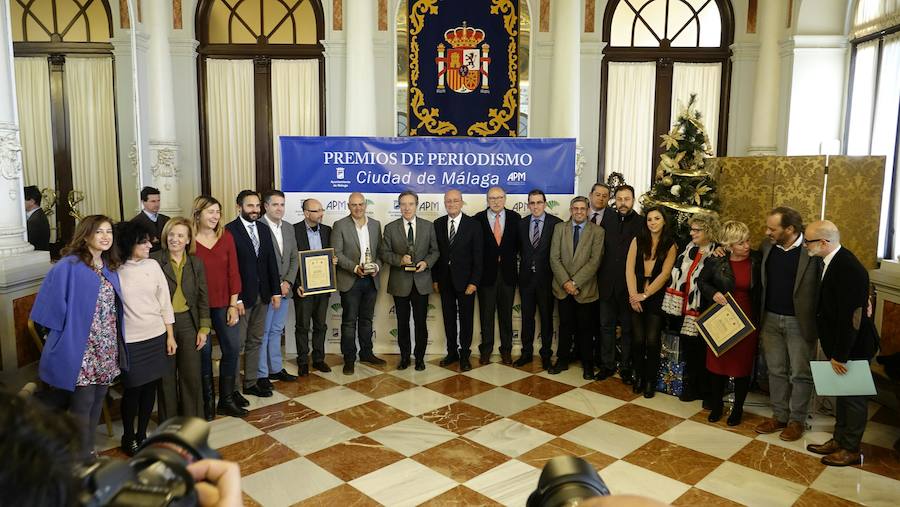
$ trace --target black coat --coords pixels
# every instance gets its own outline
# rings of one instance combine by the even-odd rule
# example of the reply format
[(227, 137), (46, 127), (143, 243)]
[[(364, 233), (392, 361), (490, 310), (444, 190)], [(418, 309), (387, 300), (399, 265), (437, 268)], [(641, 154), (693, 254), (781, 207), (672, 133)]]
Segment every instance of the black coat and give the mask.
[(448, 229), (449, 216), (445, 215), (435, 220), (434, 225), (440, 257), (432, 269), (433, 280), (440, 284), (439, 290), (445, 290), (444, 285), (450, 284), (456, 292), (464, 292), (468, 284), (480, 285), (483, 267), (483, 241), (481, 229), (475, 219), (461, 212), (453, 245), (449, 244)]
[(38, 207), (27, 220), (26, 226), (28, 242), (34, 246), (35, 250), (48, 251), (50, 238), (50, 227), (48, 219), (43, 209)]
[(151, 230), (154, 236), (152, 243), (151, 252), (155, 252), (161, 249), (162, 233), (163, 229), (170, 218), (162, 213), (157, 213), (157, 221), (153, 223), (143, 210), (130, 220), (133, 222), (137, 222), (142, 224)]
[(254, 251), (250, 237), (239, 216), (225, 226), (233, 236), (236, 249), (242, 288), (239, 297), (246, 307), (254, 305), (259, 297), (261, 303), (268, 304), (272, 296), (281, 295), (281, 287), (277, 261), (270, 229), (263, 221), (255, 221), (260, 244), (258, 257)]
[[(713, 297), (717, 291), (724, 293), (734, 291), (735, 282), (734, 274), (727, 256), (723, 257), (711, 256), (704, 261), (702, 270), (699, 274), (699, 288), (701, 295), (701, 309), (705, 310), (714, 304)], [(750, 254), (751, 266), (751, 287), (750, 291), (752, 306), (752, 314), (747, 316), (758, 327), (760, 313), (761, 291), (761, 252), (753, 250)]]
[(818, 335), (825, 355), (842, 363), (852, 359), (870, 360), (878, 350), (878, 340), (874, 324), (867, 315), (869, 288), (869, 274), (852, 252), (842, 246), (828, 265), (821, 283), (816, 316)]
[(610, 209), (605, 212), (600, 225), (605, 229), (604, 244), (604, 253), (598, 273), (599, 282), (598, 287), (600, 300), (607, 300), (614, 296), (621, 298), (627, 297), (627, 288), (625, 280), (625, 267), (628, 250), (632, 241), (642, 226), (644, 217), (633, 210), (624, 217), (614, 210)]
[(519, 250), (520, 254), (519, 281), (521, 286), (550, 286), (553, 276), (550, 266), (549, 258), (553, 232), (556, 225), (563, 221), (559, 218), (546, 212), (540, 238), (536, 249), (531, 243), (531, 227), (532, 216), (528, 215), (519, 222)]
[(500, 245), (496, 243), (492, 229), (492, 225), (489, 221), (487, 210), (483, 210), (478, 213), (474, 217), (481, 226), (483, 247), (483, 269), (480, 287), (494, 286), (499, 275), (508, 285), (515, 286), (517, 281), (517, 264), (519, 224), (521, 217), (518, 213), (504, 208), (505, 222)]

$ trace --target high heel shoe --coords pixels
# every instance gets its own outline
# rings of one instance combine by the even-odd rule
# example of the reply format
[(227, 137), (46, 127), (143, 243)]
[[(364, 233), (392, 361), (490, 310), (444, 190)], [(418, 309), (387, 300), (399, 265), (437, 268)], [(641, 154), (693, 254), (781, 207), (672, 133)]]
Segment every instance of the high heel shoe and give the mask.
[(727, 426), (735, 426), (739, 425), (742, 421), (742, 416), (743, 412), (742, 407), (734, 407), (731, 412), (727, 420)]
[(138, 450), (139, 445), (137, 439), (133, 436), (122, 435), (121, 440), (121, 449), (127, 456), (132, 457)]
[(717, 422), (722, 418), (724, 407), (721, 402), (718, 404), (713, 406), (708, 417), (708, 421), (713, 423)]

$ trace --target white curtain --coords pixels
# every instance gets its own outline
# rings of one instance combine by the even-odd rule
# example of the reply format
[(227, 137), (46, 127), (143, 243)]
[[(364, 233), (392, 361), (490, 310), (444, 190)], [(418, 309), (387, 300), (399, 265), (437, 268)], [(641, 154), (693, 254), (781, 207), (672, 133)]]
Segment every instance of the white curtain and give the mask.
[(610, 62), (608, 68), (608, 87), (606, 128), (605, 169), (607, 175), (612, 172), (621, 172), (627, 183), (633, 186), (638, 197), (649, 189), (651, 182), (651, 176), (656, 164), (653, 158), (654, 141), (653, 132), (656, 62), (628, 63)]
[[(883, 251), (887, 225), (891, 187), (897, 185), (895, 142), (898, 128), (898, 104), (900, 104), (900, 34), (895, 34), (884, 38), (877, 96), (875, 104), (871, 144), (871, 155), (886, 155), (885, 175), (882, 199), (881, 228), (879, 236), (879, 251)], [(895, 232), (894, 248), (895, 256), (900, 250), (900, 235)], [(900, 216), (900, 205), (894, 211), (896, 224)]]
[(42, 189), (47, 188), (55, 189), (54, 162), (51, 123), (49, 73), (48, 61), (46, 57), (19, 57), (14, 59), (17, 103), (24, 169), (24, 185), (35, 185)]
[(714, 155), (716, 151), (718, 128), (721, 82), (721, 63), (675, 63), (673, 71), (672, 102), (671, 119), (672, 123), (687, 104), (691, 94), (697, 94), (695, 109), (701, 113), (701, 120), (706, 128), (710, 143), (709, 148)]
[(236, 60), (208, 59), (206, 63), (207, 69), (207, 106), (210, 185), (213, 196), (223, 203), (223, 216), (228, 216), (236, 195), (243, 189), (256, 189), (255, 166), (254, 99), (254, 74), (253, 61), (248, 59)]
[[(96, 57), (86, 58), (68, 57), (65, 66), (65, 82), (67, 99), (73, 188), (84, 193), (84, 200), (75, 207), (84, 215), (95, 214), (105, 214), (114, 219), (121, 219), (119, 208), (118, 178), (112, 58), (106, 57)], [(63, 200), (68, 196), (59, 196)]]
[(854, 73), (852, 80), (853, 86), (852, 94), (850, 98), (850, 115), (848, 129), (847, 154), (852, 156), (869, 154), (871, 138), (871, 126), (875, 96), (875, 80), (877, 68), (877, 60), (878, 40), (857, 45)]
[(271, 60), (272, 129), (273, 128), (275, 188), (281, 188), (281, 165), (280, 136), (315, 136), (319, 134), (319, 60)]

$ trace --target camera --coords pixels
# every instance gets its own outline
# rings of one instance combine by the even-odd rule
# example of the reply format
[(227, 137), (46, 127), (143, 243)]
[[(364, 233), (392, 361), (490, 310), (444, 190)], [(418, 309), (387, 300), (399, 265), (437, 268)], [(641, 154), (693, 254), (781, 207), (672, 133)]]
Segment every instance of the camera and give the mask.
[(131, 507), (158, 506), (197, 506), (197, 497), (192, 476), (187, 469), (188, 465), (201, 459), (220, 459), (219, 454), (208, 446), (209, 426), (203, 419), (192, 417), (175, 417), (164, 422), (141, 446), (136, 455), (127, 461), (105, 458), (77, 471), (76, 475), (81, 488), (76, 504), (87, 506), (127, 506)]
[(606, 485), (592, 466), (583, 459), (569, 456), (561, 456), (552, 459), (545, 465), (539, 479), (537, 488), (528, 498), (526, 507), (553, 507), (574, 506), (589, 498), (599, 496), (608, 496), (610, 493)]

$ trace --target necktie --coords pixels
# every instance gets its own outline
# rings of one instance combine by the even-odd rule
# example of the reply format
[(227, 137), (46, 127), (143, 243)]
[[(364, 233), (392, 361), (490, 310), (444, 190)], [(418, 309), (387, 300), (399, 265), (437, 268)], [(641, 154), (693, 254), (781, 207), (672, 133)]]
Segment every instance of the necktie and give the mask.
[(502, 238), (502, 232), (499, 212), (495, 217), (495, 221), (493, 227), (493, 234), (495, 238), (497, 245), (500, 245)]
[(595, 211), (592, 216), (591, 221), (596, 224), (599, 225), (600, 222), (599, 217), (600, 213)]
[(413, 226), (411, 222), (408, 222), (407, 240), (409, 245), (414, 245), (414, 243)]
[(540, 228), (540, 220), (533, 220), (533, 228), (531, 236), (531, 243), (533, 248), (537, 248), (538, 244), (540, 240), (541, 233)]
[(318, 231), (318, 225), (314, 227), (310, 227), (310, 229), (313, 233), (317, 233)]
[(455, 219), (451, 219), (450, 223), (449, 238), (449, 244), (452, 245), (455, 239), (456, 232), (455, 223)]
[(581, 225), (576, 225), (574, 226), (573, 247), (573, 256), (577, 248), (579, 242), (581, 227)]
[(249, 224), (250, 232), (250, 236), (251, 242), (253, 246), (255, 254), (258, 256), (259, 252), (260, 243), (256, 232), (255, 223)]

